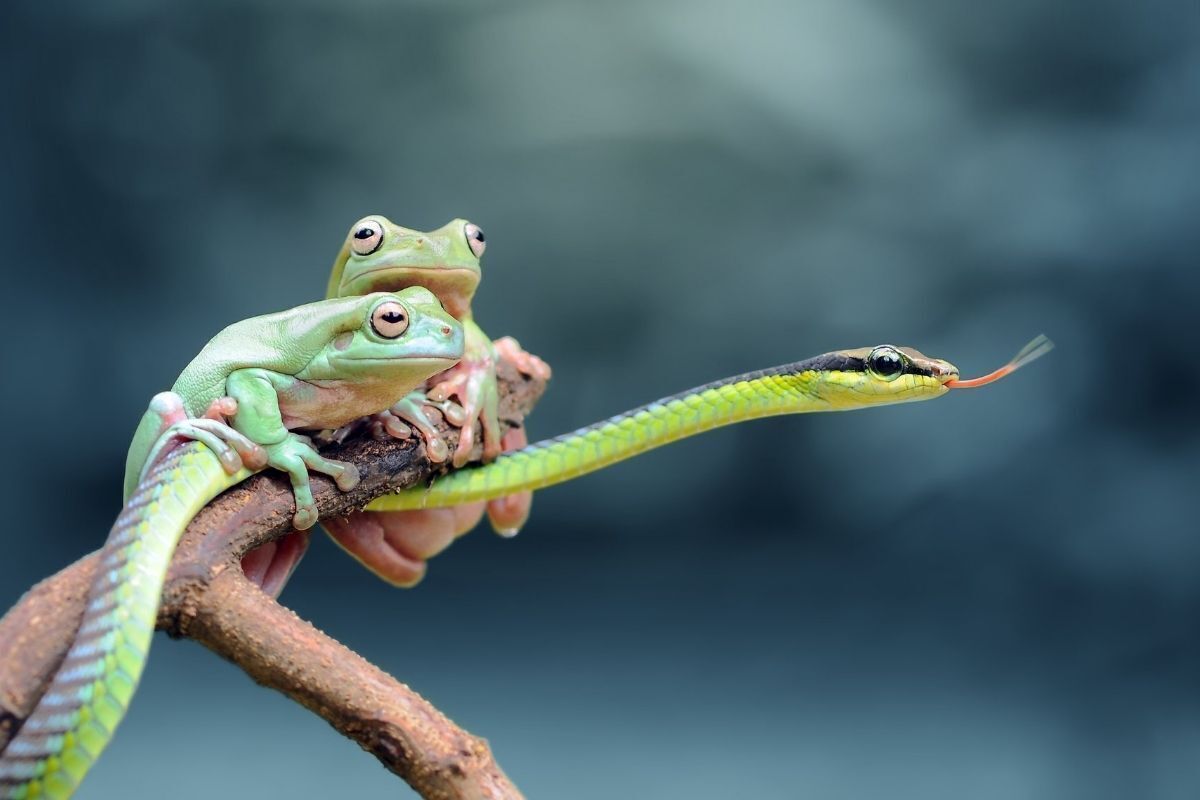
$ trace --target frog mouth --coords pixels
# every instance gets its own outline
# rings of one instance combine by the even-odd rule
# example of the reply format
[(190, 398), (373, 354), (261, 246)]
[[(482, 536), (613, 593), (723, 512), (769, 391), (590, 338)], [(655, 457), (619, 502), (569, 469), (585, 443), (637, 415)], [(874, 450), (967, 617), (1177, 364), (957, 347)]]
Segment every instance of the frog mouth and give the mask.
[(403, 361), (406, 364), (415, 364), (424, 362), (455, 363), (460, 359), (444, 354), (421, 354), (409, 355), (405, 354), (388, 357), (375, 356), (361, 357), (348, 357), (341, 359), (348, 362), (389, 364)]
[(479, 281), (479, 273), (471, 268), (434, 266), (425, 267), (392, 265), (377, 267), (357, 274), (348, 280), (343, 280), (339, 287), (339, 293), (343, 296), (381, 291), (396, 292), (419, 285), (433, 292), (452, 316), (459, 318), (469, 310), (470, 299)]
[(392, 265), (379, 267), (359, 273), (349, 280), (343, 282), (340, 288), (343, 292), (352, 286), (361, 288), (365, 282), (368, 291), (398, 291), (415, 286), (422, 286), (428, 288), (431, 284), (446, 285), (461, 285), (469, 282), (473, 284), (478, 272), (465, 267), (451, 268), (440, 266), (421, 267)]
[(477, 272), (467, 267), (450, 267), (443, 265), (422, 266), (393, 264), (380, 266), (357, 273), (354, 280), (369, 275), (381, 272), (417, 272), (421, 273), (434, 272), (447, 274), (460, 273), (473, 275)]

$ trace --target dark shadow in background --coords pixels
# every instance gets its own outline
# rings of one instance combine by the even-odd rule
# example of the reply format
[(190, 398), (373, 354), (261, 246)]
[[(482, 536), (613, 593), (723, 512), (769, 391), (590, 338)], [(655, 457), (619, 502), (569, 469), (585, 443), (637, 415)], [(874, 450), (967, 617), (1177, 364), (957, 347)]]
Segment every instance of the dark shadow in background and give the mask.
[[(419, 591), (393, 591), (319, 540), (284, 600), (492, 741), (502, 763), (531, 797), (996, 798), (1193, 798), (1200, 788), (1200, 617), (1195, 346), (1200, 193), (1200, 48), (1195, 7), (1185, 3), (902, 2), (624, 3), (6, 3), (0, 13), (0, 250), (3, 256), (5, 475), (0, 604), (100, 542), (117, 508), (125, 442), (144, 405), (215, 331), (231, 320), (317, 298), (345, 228), (369, 211), (424, 229), (464, 215), (485, 227), (490, 245), (476, 314), (491, 335), (514, 334), (557, 369), (532, 431), (548, 436), (708, 379), (834, 349), (894, 340), (955, 361), (969, 374), (991, 369), (1041, 330), (1060, 344), (1053, 356), (991, 390), (871, 413), (767, 421), (717, 433), (540, 495), (527, 531), (510, 543), (479, 531), (436, 562)], [(395, 796), (397, 782), (318, 721), (194, 646), (160, 641), (130, 717), (81, 797), (205, 797), (200, 779), (221, 770), (241, 797)]]

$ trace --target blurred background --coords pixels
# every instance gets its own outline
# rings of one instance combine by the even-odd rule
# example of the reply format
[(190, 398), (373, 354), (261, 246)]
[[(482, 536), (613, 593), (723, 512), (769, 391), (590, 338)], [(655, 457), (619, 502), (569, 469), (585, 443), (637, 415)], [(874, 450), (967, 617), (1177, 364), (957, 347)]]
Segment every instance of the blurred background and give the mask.
[[(144, 406), (218, 329), (236, 319), (320, 298), (331, 261), (349, 225), (368, 212), (427, 230), (462, 215), (484, 227), (489, 243), (475, 316), (494, 338), (509, 333), (555, 366), (555, 380), (529, 425), (535, 438), (553, 435), (710, 379), (850, 346), (905, 343), (982, 374), (1044, 331), (1059, 349), (1012, 380), (931, 403), (852, 414), (768, 420), (715, 432), (538, 495), (529, 526), (512, 542), (479, 529), (436, 560), (418, 590), (390, 589), (319, 537), (282, 600), (492, 742), (500, 763), (531, 798), (1194, 798), (1200, 790), (1200, 542), (1195, 316), (1200, 310), (1200, 18), (1193, 3), (877, 0), (729, 2), (168, 2), (7, 2), (0, 10), (0, 192), (5, 436), (0, 605), (101, 542), (118, 508), (125, 446)], [(202, 798), (202, 775), (220, 769), (242, 797), (412, 796), (400, 782), (319, 720), (193, 644), (159, 640), (131, 715), (78, 796)]]

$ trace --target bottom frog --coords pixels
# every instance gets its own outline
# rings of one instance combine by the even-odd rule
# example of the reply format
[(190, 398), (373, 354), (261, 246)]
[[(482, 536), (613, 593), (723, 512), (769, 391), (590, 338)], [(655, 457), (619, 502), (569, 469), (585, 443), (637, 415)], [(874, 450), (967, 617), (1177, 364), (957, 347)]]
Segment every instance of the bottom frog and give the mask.
[(145, 664), (167, 567), (187, 523), (213, 497), (267, 465), (288, 473), (296, 499), (295, 526), (304, 530), (318, 520), (308, 478), (309, 470), (330, 475), (344, 491), (358, 482), (354, 466), (322, 458), (301, 431), (335, 428), (380, 410), (462, 358), (464, 340), (462, 327), (427, 289), (415, 287), (401, 291), (329, 300), (235, 323), (214, 337), (182, 373), (171, 391), (155, 397), (137, 429), (127, 459), (124, 507), (105, 544), (81, 626), (65, 658), (41, 700), (0, 757), (0, 798), (69, 798), (110, 739), (127, 708)]

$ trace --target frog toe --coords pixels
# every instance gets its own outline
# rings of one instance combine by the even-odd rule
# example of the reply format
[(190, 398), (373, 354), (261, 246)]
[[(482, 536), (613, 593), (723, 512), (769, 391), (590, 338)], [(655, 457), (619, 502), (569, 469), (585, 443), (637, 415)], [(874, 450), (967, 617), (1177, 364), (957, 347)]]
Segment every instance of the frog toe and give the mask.
[(334, 478), (335, 483), (342, 492), (351, 491), (360, 481), (360, 474), (358, 469), (355, 465), (346, 463), (341, 473)]
[(455, 427), (462, 427), (467, 418), (466, 410), (461, 405), (450, 400), (438, 401), (429, 400), (428, 404), (438, 409), (441, 413), (446, 422)]
[(334, 541), (344, 550), (377, 575), (392, 585), (404, 588), (415, 586), (425, 576), (426, 560), (411, 550), (403, 540), (389, 540), (386, 526), (382, 524), (385, 515), (379, 513), (370, 512), (326, 519), (323, 525)]
[(432, 438), (426, 439), (425, 443), (427, 459), (436, 464), (440, 464), (445, 462), (449, 456), (449, 449), (447, 444), (443, 438), (439, 435), (435, 434)]
[(293, 525), (298, 531), (302, 531), (310, 529), (317, 523), (319, 516), (317, 509), (315, 505), (298, 506), (293, 518)]
[(413, 432), (411, 427), (398, 417), (390, 412), (384, 412), (378, 416), (384, 432), (389, 436), (393, 438), (403, 440), (411, 438)]
[(468, 420), (468, 422), (462, 426), (460, 433), (460, 437), (453, 456), (452, 465), (456, 468), (461, 468), (470, 462), (474, 443), (474, 427), (473, 420)]
[(532, 501), (532, 492), (525, 491), (490, 500), (487, 505), (487, 514), (491, 525), (495, 533), (505, 538), (515, 537), (527, 521), (530, 513)]
[(552, 375), (552, 371), (548, 364), (541, 358), (524, 350), (516, 339), (507, 336), (495, 341), (493, 345), (496, 355), (516, 367), (518, 371), (525, 375), (542, 380), (549, 380)]
[(359, 483), (360, 477), (358, 468), (351, 463), (331, 460), (323, 457), (312, 448), (302, 449), (298, 456), (308, 470), (326, 475), (333, 479), (338, 488), (343, 491), (348, 491), (353, 488)]
[(399, 426), (396, 433), (404, 433), (396, 438), (409, 438), (414, 428), (420, 436), (425, 446), (427, 458), (433, 463), (438, 464), (445, 462), (449, 456), (449, 449), (426, 409), (431, 407), (439, 409), (448, 420), (453, 412), (452, 407), (457, 405), (444, 400), (432, 400), (422, 391), (418, 390), (409, 394), (397, 402), (386, 412), (385, 427), (391, 432), (393, 425)]

